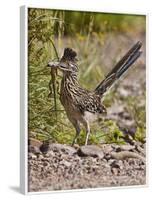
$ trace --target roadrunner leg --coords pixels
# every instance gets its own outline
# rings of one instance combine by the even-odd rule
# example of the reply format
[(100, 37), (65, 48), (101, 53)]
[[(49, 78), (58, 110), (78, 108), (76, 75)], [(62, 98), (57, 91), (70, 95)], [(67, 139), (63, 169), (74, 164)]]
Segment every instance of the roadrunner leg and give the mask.
[(90, 133), (90, 126), (88, 120), (85, 120), (85, 118), (82, 122), (86, 130), (86, 136), (85, 145), (87, 145)]
[(74, 120), (70, 120), (75, 128), (76, 132), (76, 134), (73, 140), (72, 145), (73, 146), (76, 142), (81, 130), (80, 127), (80, 125), (78, 121)]

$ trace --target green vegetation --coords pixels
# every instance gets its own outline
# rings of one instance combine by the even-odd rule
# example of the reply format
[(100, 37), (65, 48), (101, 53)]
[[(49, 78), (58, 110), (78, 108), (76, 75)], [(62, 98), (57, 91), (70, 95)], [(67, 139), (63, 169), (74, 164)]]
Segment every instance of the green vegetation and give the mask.
[[(145, 18), (144, 16), (104, 14), (97, 13), (81, 12), (63, 11), (42, 9), (35, 9), (31, 8), (28, 12), (28, 73), (29, 77), (28, 82), (29, 96), (28, 100), (29, 116), (29, 136), (35, 137), (41, 140), (45, 140), (49, 139), (55, 142), (71, 144), (73, 138), (75, 133), (74, 129), (67, 119), (65, 112), (59, 100), (59, 89), (61, 77), (59, 73), (52, 81), (50, 70), (47, 66), (49, 61), (57, 60), (62, 54), (64, 48), (68, 46), (74, 49), (78, 52), (79, 62), (79, 76), (80, 84), (84, 87), (91, 90), (98, 84), (108, 71), (110, 67), (114, 65), (118, 59), (118, 57), (122, 50), (120, 47), (112, 51), (116, 52), (111, 56), (111, 51), (105, 56), (104, 49), (107, 41), (115, 39), (119, 41), (118, 35), (124, 35), (128, 37), (133, 34), (145, 34)], [(112, 143), (124, 143), (122, 137), (123, 133), (119, 129), (115, 122), (110, 120), (111, 121), (103, 121), (99, 123), (95, 122), (92, 126), (92, 133), (89, 142), (97, 144), (101, 142)], [(145, 105), (138, 107), (135, 99), (129, 97), (123, 100), (126, 105), (127, 105), (128, 111), (135, 121), (137, 125), (137, 132), (135, 138), (136, 140), (143, 141), (145, 134)], [(114, 102), (114, 96), (118, 101), (119, 98), (113, 89), (105, 98), (105, 103), (109, 108)], [(78, 144), (84, 144), (85, 134), (83, 129), (78, 139)], [(112, 63), (106, 63), (107, 57)], [(145, 101), (145, 96), (141, 96)], [(54, 90), (57, 93), (54, 95)], [(122, 44), (124, 44), (122, 39)]]

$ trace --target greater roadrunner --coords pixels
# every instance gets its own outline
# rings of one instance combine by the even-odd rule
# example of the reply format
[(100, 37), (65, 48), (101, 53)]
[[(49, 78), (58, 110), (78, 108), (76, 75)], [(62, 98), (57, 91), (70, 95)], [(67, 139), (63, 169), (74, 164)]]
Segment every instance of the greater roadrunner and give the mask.
[(63, 76), (61, 84), (60, 96), (60, 100), (66, 112), (68, 118), (75, 128), (76, 132), (72, 145), (74, 145), (81, 130), (80, 124), (83, 124), (86, 130), (86, 136), (85, 145), (87, 145), (90, 132), (90, 128), (89, 121), (91, 115), (96, 115), (106, 113), (106, 109), (104, 105), (103, 105), (101, 101), (103, 96), (108, 89), (114, 84), (116, 80), (118, 80), (139, 57), (141, 54), (140, 48), (141, 48), (142, 44), (141, 42), (137, 42), (125, 55), (114, 67), (107, 75), (103, 81), (96, 87), (94, 91), (89, 91), (81, 87), (80, 86), (77, 79), (78, 68), (77, 61), (77, 53), (73, 50), (69, 48), (64, 48), (64, 53), (62, 57), (59, 62), (49, 62), (48, 66), (59, 69), (63, 72)]

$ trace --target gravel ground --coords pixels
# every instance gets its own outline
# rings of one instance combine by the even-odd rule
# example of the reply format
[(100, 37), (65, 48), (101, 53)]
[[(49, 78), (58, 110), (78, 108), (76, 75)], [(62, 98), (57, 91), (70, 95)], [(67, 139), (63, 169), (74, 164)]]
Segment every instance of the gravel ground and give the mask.
[(98, 146), (92, 145), (77, 147), (71, 147), (66, 145), (56, 144), (40, 144), (33, 146), (33, 144), (30, 144), (29, 149), (28, 159), (29, 169), (29, 192), (40, 191), (63, 190), (72, 189), (95, 188), (100, 187), (121, 186), (142, 185), (146, 184), (146, 176), (145, 153), (145, 144), (138, 144), (131, 145), (124, 145), (120, 146), (112, 144), (113, 145), (104, 145)]

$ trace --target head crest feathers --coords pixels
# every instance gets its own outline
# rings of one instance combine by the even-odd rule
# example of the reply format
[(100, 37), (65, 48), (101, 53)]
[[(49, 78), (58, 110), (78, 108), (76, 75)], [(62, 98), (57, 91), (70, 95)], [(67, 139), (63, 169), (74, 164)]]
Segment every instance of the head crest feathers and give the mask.
[(77, 55), (77, 53), (73, 50), (70, 48), (65, 48), (64, 51), (64, 55), (63, 53), (62, 59), (64, 59), (70, 61), (77, 61), (77, 57), (76, 59)]

